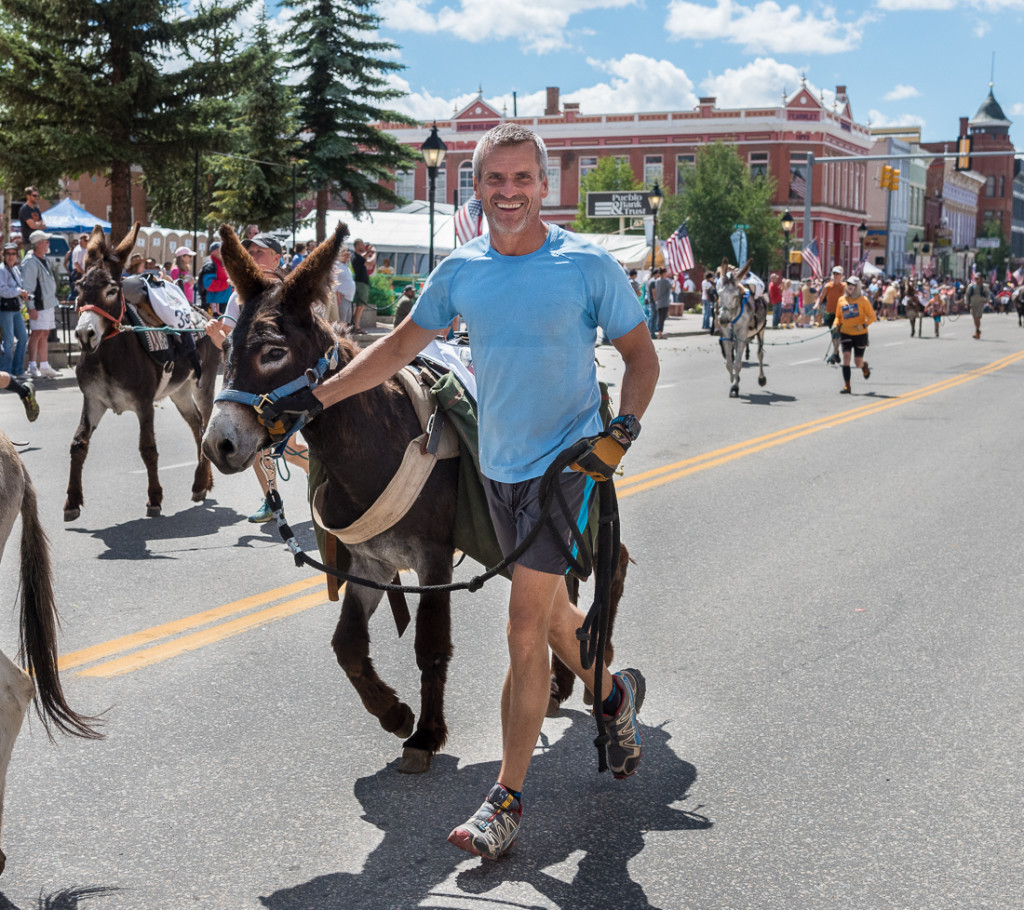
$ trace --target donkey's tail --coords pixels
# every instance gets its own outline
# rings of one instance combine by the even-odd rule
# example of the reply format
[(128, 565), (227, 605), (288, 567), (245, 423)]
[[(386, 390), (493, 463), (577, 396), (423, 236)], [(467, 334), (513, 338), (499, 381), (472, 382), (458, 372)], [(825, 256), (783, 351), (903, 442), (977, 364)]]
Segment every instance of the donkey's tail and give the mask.
[(48, 539), (38, 517), (37, 497), (31, 480), (26, 470), (22, 503), (21, 566), (22, 594), (20, 630), (21, 655), (27, 670), (34, 678), (37, 690), (36, 709), (48, 733), (52, 736), (52, 726), (64, 733), (91, 739), (104, 738), (96, 729), (98, 718), (80, 715), (71, 709), (65, 699), (58, 672), (57, 628), (58, 618), (53, 590)]

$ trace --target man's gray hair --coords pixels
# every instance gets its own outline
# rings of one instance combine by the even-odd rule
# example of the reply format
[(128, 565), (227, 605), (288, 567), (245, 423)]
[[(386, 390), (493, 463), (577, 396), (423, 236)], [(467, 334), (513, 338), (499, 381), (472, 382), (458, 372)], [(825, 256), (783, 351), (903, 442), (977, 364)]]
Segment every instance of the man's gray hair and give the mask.
[(476, 181), (480, 180), (483, 159), (494, 147), (509, 146), (531, 143), (535, 146), (536, 156), (542, 178), (546, 178), (548, 160), (547, 149), (542, 139), (534, 131), (513, 122), (507, 122), (488, 130), (478, 141), (473, 157), (473, 174)]

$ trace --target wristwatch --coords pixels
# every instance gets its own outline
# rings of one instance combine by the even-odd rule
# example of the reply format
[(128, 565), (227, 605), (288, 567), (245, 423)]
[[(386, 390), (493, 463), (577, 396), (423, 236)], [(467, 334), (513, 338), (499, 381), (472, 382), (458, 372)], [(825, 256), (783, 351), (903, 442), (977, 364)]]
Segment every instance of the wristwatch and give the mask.
[(631, 441), (635, 441), (638, 437), (641, 429), (640, 421), (632, 414), (625, 414), (613, 418), (609, 425), (609, 429), (614, 427), (619, 428), (625, 432), (629, 437)]

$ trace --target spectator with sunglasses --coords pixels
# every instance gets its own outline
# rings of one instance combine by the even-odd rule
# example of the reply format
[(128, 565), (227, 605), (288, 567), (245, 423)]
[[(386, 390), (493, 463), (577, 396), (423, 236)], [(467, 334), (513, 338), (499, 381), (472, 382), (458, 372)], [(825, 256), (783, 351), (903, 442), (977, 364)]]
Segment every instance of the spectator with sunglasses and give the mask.
[(43, 220), (38, 206), (40, 198), (39, 192), (34, 185), (25, 188), (26, 199), (19, 211), (20, 228), (26, 249), (30, 246), (30, 236), (35, 231), (45, 231), (46, 226)]

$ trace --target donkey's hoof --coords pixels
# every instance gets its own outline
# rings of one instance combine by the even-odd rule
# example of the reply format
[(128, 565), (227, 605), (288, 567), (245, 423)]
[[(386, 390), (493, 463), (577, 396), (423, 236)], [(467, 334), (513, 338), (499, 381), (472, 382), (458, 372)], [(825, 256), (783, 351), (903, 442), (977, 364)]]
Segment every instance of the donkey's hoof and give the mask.
[(65, 522), (74, 521), (80, 517), (80, 508), (64, 509), (63, 517)]
[(404, 703), (400, 703), (379, 719), (382, 727), (386, 731), (392, 733), (402, 740), (408, 739), (412, 735), (415, 724), (415, 716), (409, 706)]
[(560, 708), (560, 703), (554, 695), (550, 696), (545, 716), (548, 718), (554, 718), (559, 716)]
[(208, 493), (208, 491), (205, 490), (201, 491), (194, 492), (190, 500), (197, 503), (205, 501)]
[(734, 387), (730, 389), (729, 398), (739, 398), (739, 393), (738, 388)]
[(406, 746), (403, 750), (402, 757), (398, 770), (400, 773), (409, 774), (421, 774), (429, 771), (432, 758), (432, 754), (430, 751)]
[(147, 505), (146, 513), (147, 517), (157, 517), (161, 515), (161, 506), (157, 505)]
[(759, 386), (764, 387), (766, 384), (766, 377), (760, 377), (759, 376), (758, 381)]

